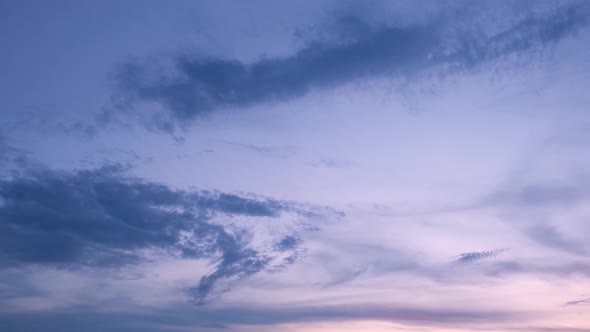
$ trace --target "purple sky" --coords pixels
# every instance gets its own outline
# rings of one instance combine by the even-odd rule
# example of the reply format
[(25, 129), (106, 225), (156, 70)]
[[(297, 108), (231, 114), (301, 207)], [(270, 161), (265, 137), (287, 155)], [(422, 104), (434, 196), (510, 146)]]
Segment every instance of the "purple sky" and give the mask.
[(203, 331), (270, 332), (387, 331), (422, 332), (513, 331), (590, 332), (590, 114), (590, 1), (342, 1), (338, 0), (302, 1), (156, 1), (150, 0), (64, 1), (0, 0), (0, 315), (1, 331)]

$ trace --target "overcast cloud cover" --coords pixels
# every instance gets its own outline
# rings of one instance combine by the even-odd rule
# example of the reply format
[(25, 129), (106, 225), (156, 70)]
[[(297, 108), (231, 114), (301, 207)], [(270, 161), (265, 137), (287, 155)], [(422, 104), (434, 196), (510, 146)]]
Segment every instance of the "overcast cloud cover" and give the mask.
[(446, 332), (453, 331), (590, 331), (590, 115), (590, 1), (329, 1), (149, 1), (24, 1), (0, 0), (0, 331), (291, 331), (295, 332), (370, 331)]

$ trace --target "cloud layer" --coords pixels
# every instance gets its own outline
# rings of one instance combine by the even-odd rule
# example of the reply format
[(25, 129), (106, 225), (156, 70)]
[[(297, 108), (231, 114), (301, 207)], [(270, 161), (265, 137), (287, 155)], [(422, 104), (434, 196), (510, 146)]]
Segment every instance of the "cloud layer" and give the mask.
[(0, 328), (20, 332), (44, 330), (304, 332), (353, 331), (447, 332), (452, 331), (584, 331), (588, 329), (590, 202), (589, 154), (590, 2), (582, 0), (382, 1), (301, 0), (201, 1), (85, 2), (59, 1), (55, 3), (5, 2), (1, 4), (0, 39), (6, 41), (0, 59), (0, 187)]

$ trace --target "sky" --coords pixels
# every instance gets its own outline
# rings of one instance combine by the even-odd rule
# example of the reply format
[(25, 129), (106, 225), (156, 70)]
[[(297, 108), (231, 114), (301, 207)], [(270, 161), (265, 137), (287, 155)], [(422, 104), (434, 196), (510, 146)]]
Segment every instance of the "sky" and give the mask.
[(139, 0), (73, 1), (0, 0), (0, 330), (13, 332), (56, 331), (340, 332), (345, 331), (383, 332), (590, 332), (590, 93), (590, 1), (480, 0), (476, 1), (228, 0), (169, 1)]

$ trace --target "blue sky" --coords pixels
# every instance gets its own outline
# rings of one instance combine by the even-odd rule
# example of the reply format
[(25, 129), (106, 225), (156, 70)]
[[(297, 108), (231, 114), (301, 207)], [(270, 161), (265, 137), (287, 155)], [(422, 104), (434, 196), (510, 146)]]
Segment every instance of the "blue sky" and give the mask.
[(590, 181), (589, 164), (590, 4), (586, 1), (168, 1), (4, 1), (0, 1), (0, 236), (0, 330), (20, 332), (39, 331), (285, 331), (300, 332), (367, 331), (449, 332), (454, 331), (590, 331), (590, 244)]

